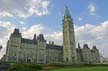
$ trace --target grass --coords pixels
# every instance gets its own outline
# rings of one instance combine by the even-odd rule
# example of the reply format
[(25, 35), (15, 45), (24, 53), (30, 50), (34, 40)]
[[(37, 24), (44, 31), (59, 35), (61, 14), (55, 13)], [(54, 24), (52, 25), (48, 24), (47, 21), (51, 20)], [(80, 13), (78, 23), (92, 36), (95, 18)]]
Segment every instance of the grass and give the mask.
[(41, 66), (41, 64), (27, 63), (10, 63), (10, 67), (6, 70), (9, 71), (108, 71), (108, 65), (102, 65), (104, 64), (96, 65), (89, 65), (77, 66), (73, 66), (63, 65), (59, 64), (61, 65), (57, 64), (53, 64), (49, 65), (48, 64), (44, 65), (42, 64)]
[(53, 69), (47, 71), (108, 71), (108, 67), (83, 67), (81, 68), (65, 68)]

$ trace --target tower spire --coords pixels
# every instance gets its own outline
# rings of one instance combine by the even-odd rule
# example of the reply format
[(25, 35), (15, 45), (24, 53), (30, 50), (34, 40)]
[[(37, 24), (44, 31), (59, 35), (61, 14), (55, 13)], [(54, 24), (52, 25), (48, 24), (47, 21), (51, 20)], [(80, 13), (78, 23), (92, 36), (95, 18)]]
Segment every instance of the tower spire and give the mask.
[(66, 6), (65, 13), (64, 17), (70, 17), (70, 13), (69, 12), (67, 4)]
[(68, 9), (68, 6), (66, 4), (64, 16), (63, 19), (63, 21), (68, 21), (66, 20), (71, 21), (74, 19), (72, 19)]
[(63, 52), (64, 62), (68, 63), (69, 64), (77, 64), (77, 60), (76, 51), (75, 38), (74, 31), (73, 22), (70, 14), (67, 6), (66, 7), (65, 12), (63, 20)]

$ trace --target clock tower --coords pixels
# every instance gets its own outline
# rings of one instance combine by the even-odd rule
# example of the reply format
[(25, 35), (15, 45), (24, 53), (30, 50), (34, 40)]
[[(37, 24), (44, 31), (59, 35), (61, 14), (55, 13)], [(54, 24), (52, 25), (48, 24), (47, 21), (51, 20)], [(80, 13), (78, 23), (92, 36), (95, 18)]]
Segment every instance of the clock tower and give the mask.
[(76, 50), (75, 41), (74, 28), (73, 19), (72, 19), (68, 9), (68, 7), (66, 7), (66, 8), (63, 20), (63, 52), (64, 62), (68, 64), (76, 64), (77, 63), (77, 59)]

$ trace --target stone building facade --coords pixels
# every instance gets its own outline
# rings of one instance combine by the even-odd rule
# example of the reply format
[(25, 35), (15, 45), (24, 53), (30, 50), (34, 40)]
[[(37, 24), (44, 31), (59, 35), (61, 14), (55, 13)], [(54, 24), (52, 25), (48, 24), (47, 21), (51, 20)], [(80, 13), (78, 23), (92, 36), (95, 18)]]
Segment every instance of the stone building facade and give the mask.
[(44, 63), (49, 63), (58, 62), (62, 62), (63, 52), (62, 46), (56, 45), (53, 43), (47, 44), (45, 39), (44, 38), (43, 34), (40, 34), (40, 35), (36, 37), (36, 35), (34, 35), (33, 39), (30, 39), (22, 38), (21, 33), (20, 34), (19, 29), (15, 29), (13, 33), (11, 34), (10, 38), (7, 43), (6, 57), (6, 61), (15, 62), (29, 62)]
[(78, 48), (76, 48), (75, 37), (74, 32), (74, 28), (73, 19), (72, 19), (67, 7), (66, 6), (65, 14), (63, 18), (63, 46), (57, 45), (54, 44), (54, 42), (46, 43), (46, 39), (45, 39), (43, 34), (39, 34), (37, 37), (35, 33), (33, 39), (29, 39), (23, 38), (20, 32), (19, 33), (19, 29), (15, 29), (13, 33), (11, 35), (7, 43), (6, 55), (5, 56), (5, 61), (14, 62), (31, 62), (40, 63), (44, 64), (42, 63), (47, 63), (62, 62), (68, 64), (95, 64), (100, 62), (99, 54), (99, 50), (94, 45), (92, 49), (89, 48), (87, 44), (84, 44), (83, 48), (80, 47), (80, 44), (78, 44)]

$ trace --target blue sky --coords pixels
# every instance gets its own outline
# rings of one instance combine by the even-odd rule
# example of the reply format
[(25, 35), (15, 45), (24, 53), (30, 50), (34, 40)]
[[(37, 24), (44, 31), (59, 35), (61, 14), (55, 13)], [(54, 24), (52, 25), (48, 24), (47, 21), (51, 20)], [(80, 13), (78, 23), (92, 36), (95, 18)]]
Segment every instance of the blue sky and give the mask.
[(1, 56), (5, 53), (6, 47), (6, 43), (9, 38), (10, 35), (13, 31), (15, 27), (20, 29), (21, 32), (23, 37), (32, 39), (34, 34), (36, 33), (37, 35), (41, 33), (43, 33), (47, 41), (55, 41), (55, 44), (62, 45), (62, 21), (65, 10), (66, 5), (67, 5), (74, 22), (75, 29), (76, 45), (77, 45), (78, 41), (81, 45), (82, 46), (86, 43), (92, 48), (93, 45), (96, 45), (100, 52), (104, 57), (108, 57), (108, 43), (107, 45), (108, 39), (108, 30), (107, 32), (108, 26), (108, 9), (107, 11), (108, 4), (108, 0), (66, 0), (68, 1), (64, 0), (0, 0), (0, 33), (1, 31), (0, 40), (0, 44), (3, 45), (3, 49), (1, 51)]

